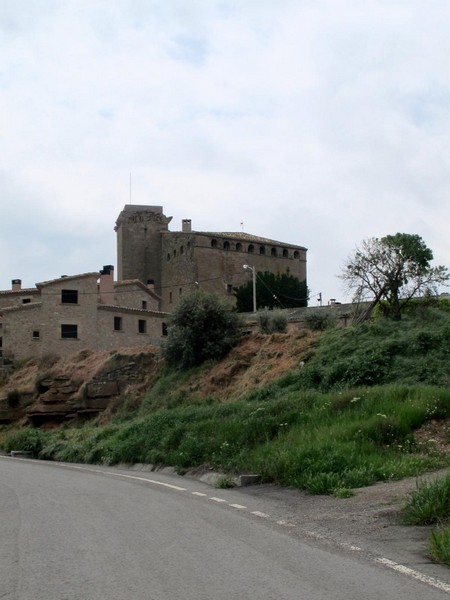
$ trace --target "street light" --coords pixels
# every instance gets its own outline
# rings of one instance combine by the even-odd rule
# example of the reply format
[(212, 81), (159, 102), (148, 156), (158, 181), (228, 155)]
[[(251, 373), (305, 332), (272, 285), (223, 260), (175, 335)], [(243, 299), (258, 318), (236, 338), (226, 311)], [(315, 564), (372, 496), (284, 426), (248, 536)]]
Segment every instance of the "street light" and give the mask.
[(256, 315), (257, 310), (256, 295), (256, 268), (248, 265), (243, 265), (243, 269), (247, 271), (251, 271), (252, 273), (253, 287), (253, 311)]

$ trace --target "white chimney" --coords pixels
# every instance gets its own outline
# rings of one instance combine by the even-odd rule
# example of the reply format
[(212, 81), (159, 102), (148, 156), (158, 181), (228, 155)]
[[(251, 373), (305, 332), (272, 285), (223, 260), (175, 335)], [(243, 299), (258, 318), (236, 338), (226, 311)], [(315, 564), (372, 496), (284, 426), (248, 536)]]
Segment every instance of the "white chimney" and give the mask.
[(12, 291), (18, 291), (22, 289), (22, 283), (21, 279), (13, 279), (12, 282)]

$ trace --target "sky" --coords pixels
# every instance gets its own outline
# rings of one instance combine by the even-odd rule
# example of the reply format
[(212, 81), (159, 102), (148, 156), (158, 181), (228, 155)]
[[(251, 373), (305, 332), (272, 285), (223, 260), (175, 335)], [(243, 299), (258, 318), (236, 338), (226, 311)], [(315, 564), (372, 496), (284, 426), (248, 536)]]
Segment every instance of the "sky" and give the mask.
[(349, 299), (338, 274), (361, 240), (400, 232), (419, 234), (434, 253), (433, 265), (450, 264), (450, 204), (447, 198), (450, 191), (450, 35), (450, 2), (445, 0), (131, 0), (0, 0), (0, 290), (10, 289), (12, 279), (20, 278), (24, 287), (62, 276), (97, 271), (107, 264), (117, 265), (115, 220), (126, 203), (161, 206), (172, 219), (170, 230), (181, 230), (181, 219), (191, 219), (194, 231), (241, 231), (308, 248), (308, 283), (311, 306), (317, 305), (320, 292), (324, 301)]

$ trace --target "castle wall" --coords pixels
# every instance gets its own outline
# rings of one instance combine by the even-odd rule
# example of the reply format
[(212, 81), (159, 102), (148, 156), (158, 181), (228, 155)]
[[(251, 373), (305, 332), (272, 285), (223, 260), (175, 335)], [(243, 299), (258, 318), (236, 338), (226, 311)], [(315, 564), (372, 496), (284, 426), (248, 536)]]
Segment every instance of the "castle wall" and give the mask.
[(168, 225), (171, 219), (164, 216), (161, 206), (126, 205), (118, 217), (116, 224), (118, 256), (118, 281), (138, 279), (145, 284), (150, 280), (155, 281), (155, 291), (160, 295), (161, 283), (161, 238), (160, 233), (168, 230)]
[(254, 267), (257, 271), (268, 271), (276, 274), (289, 273), (302, 281), (306, 280), (306, 249), (279, 243), (269, 245), (255, 242), (253, 238), (244, 241), (240, 238), (235, 239), (230, 236), (198, 233), (183, 234), (174, 232), (163, 236), (163, 257), (162, 278), (163, 282), (162, 301), (163, 310), (169, 310), (183, 294), (199, 287), (209, 293), (216, 293), (229, 301), (232, 306), (235, 302), (233, 288), (243, 285), (251, 278), (251, 272), (243, 270), (244, 264)]

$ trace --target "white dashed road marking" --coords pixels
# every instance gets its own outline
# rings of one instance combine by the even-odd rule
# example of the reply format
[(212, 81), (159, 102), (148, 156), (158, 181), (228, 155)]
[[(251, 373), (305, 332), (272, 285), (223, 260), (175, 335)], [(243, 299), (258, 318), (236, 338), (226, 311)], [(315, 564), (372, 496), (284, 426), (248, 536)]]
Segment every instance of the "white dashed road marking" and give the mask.
[[(383, 557), (372, 557), (372, 561), (387, 568), (391, 569), (416, 580), (450, 594), (450, 584), (446, 583), (388, 559)], [(90, 472), (98, 473), (118, 478), (140, 481), (176, 491), (187, 491), (187, 488), (152, 479), (97, 469), (64, 463), (55, 462), (46, 464)], [(325, 536), (319, 533), (313, 531), (303, 530), (302, 534), (317, 540), (329, 541), (339, 547), (355, 552), (364, 552), (363, 548), (347, 543), (340, 543), (329, 539)], [(248, 510), (246, 506), (229, 502), (224, 499), (216, 497), (209, 497), (210, 500), (241, 510)], [(262, 518), (271, 519), (269, 514), (259, 511), (250, 511), (250, 514)], [(295, 524), (282, 520), (276, 521), (279, 526), (289, 527), (295, 527)], [(199, 497), (208, 497), (205, 493), (195, 491), (190, 494)], [(27, 459), (15, 458), (12, 460), (31, 460)]]

